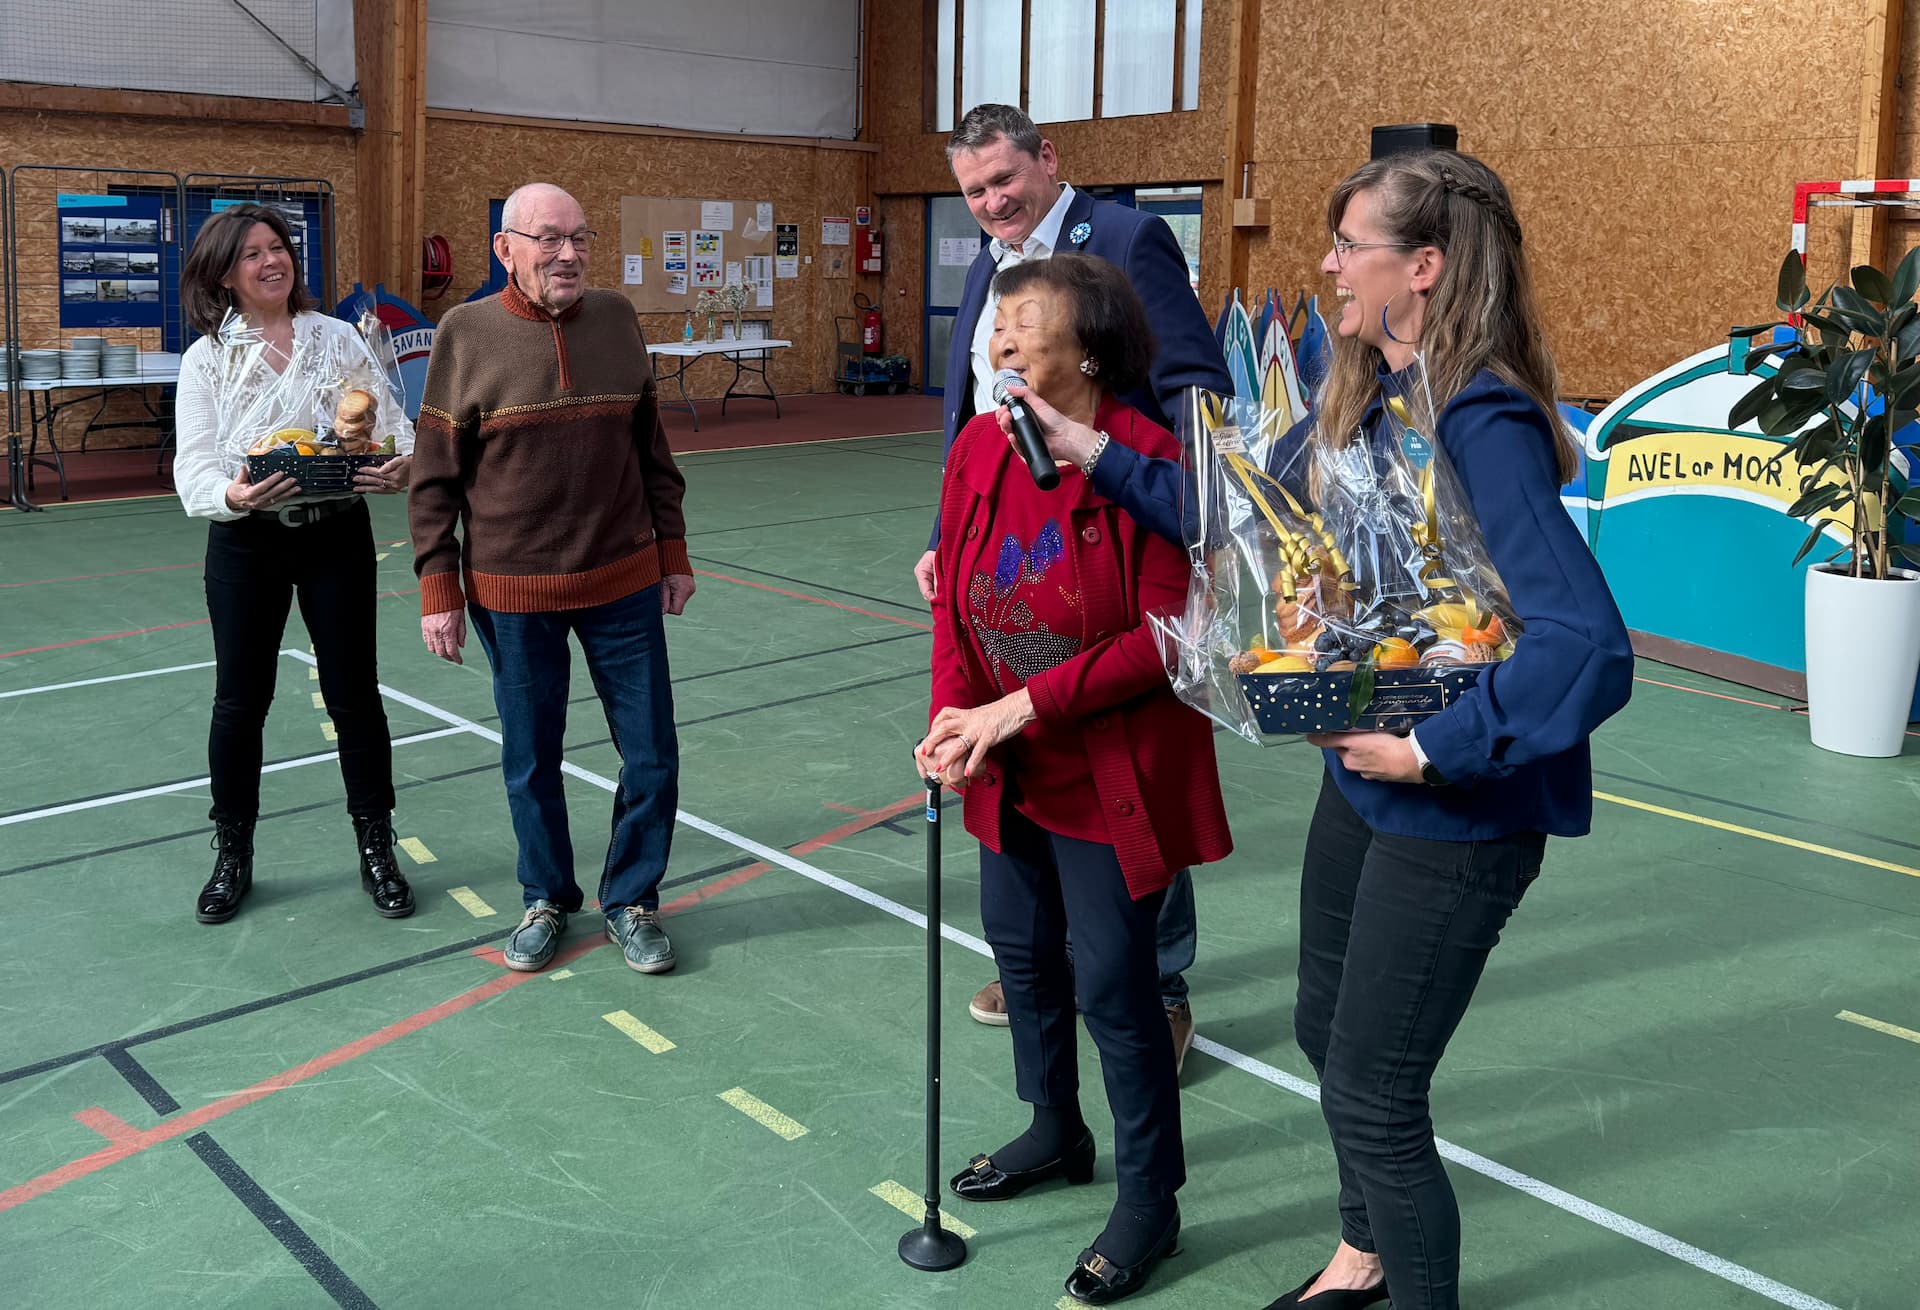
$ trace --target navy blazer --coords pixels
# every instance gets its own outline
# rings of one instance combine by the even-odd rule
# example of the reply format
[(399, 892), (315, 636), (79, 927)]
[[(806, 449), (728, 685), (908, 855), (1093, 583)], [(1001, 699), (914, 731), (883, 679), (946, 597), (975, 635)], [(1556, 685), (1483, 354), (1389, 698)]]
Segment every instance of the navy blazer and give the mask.
[[(1222, 351), (1189, 283), (1187, 263), (1169, 227), (1156, 215), (1095, 197), (1077, 188), (1061, 225), (1057, 250), (1074, 250), (1103, 258), (1122, 268), (1143, 303), (1155, 342), (1148, 386), (1117, 398), (1165, 429), (1175, 430), (1172, 414), (1180, 391), (1197, 386), (1225, 395), (1233, 390)], [(958, 433), (975, 414), (971, 346), (996, 268), (989, 243), (985, 241), (971, 266), (954, 323), (946, 375), (943, 453), (951, 450)], [(1181, 486), (1178, 478), (1128, 479), (1108, 490), (1097, 476), (1120, 447), (1115, 443), (1096, 469), (1095, 485), (1144, 525), (1180, 545)], [(937, 517), (929, 549), (939, 538)]]

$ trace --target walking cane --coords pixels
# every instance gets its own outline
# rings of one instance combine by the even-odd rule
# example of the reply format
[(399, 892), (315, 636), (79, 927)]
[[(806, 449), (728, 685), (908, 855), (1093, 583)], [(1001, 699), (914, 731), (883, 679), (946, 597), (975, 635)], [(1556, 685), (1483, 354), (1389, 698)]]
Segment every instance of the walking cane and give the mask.
[(897, 1247), (902, 1261), (919, 1270), (937, 1272), (956, 1268), (966, 1260), (967, 1249), (963, 1238), (942, 1228), (938, 1206), (939, 1186), (940, 1051), (941, 935), (940, 810), (941, 782), (937, 776), (927, 778), (927, 957), (928, 965), (926, 1042), (925, 1215), (922, 1225), (904, 1234)]

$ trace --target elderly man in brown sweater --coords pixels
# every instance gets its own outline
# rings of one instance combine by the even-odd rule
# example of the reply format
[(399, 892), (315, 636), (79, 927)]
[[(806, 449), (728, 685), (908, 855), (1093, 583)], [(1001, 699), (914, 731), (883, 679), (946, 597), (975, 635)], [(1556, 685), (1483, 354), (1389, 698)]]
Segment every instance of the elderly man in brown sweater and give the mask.
[(681, 506), (684, 488), (658, 415), (655, 382), (632, 307), (619, 293), (584, 286), (594, 235), (579, 204), (560, 188), (535, 182), (510, 195), (492, 247), (510, 276), (500, 295), (450, 309), (438, 327), (418, 422), (409, 512), (427, 648), (435, 655), (459, 664), (468, 614), (490, 661), (525, 914), (503, 949), (509, 968), (538, 971), (554, 958), (569, 915), (581, 909), (562, 780), (571, 634), (578, 639), (622, 761), (610, 843), (597, 893), (610, 936), (635, 971), (660, 974), (674, 968), (675, 952), (657, 917), (659, 883), (667, 865), (677, 805), (678, 747), (662, 614), (680, 614), (694, 591)]

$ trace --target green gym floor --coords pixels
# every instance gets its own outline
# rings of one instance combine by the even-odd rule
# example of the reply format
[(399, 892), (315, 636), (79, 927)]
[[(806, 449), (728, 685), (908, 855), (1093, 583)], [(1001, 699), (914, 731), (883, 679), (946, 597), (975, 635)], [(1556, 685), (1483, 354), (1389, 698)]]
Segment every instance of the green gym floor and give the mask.
[[(895, 1258), (923, 1179), (924, 821), (909, 751), (926, 719), (927, 616), (909, 577), (935, 500), (939, 439), (931, 434), (693, 454), (684, 459), (698, 596), (669, 628), (683, 753), (682, 816), (665, 893), (681, 967), (663, 978), (629, 972), (588, 912), (545, 974), (505, 972), (496, 947), (520, 908), (484, 656), (451, 667), (423, 653), (401, 503), (377, 500), (383, 660), (415, 917), (381, 921), (361, 891), (305, 634), (293, 618), (269, 738), (256, 885), (237, 920), (199, 927), (190, 904), (210, 865), (204, 750), (213, 674), (199, 572), (205, 532), (168, 497), (0, 516), (0, 1306), (17, 1307), (1048, 1307), (1111, 1204), (1110, 1134), (1092, 1045), (1083, 1042), (1083, 1100), (1103, 1152), (1094, 1187), (1044, 1189), (1006, 1206), (943, 1205), (970, 1237), (963, 1268), (924, 1275)], [(1685, 672), (1643, 664), (1632, 704), (1597, 736), (1595, 835), (1553, 845), (1437, 1078), (1433, 1107), (1465, 1218), (1463, 1302), (1477, 1308), (1910, 1308), (1920, 1301), (1920, 869), (1914, 760), (1858, 761), (1816, 751), (1792, 707)], [(1158, 1270), (1141, 1306), (1259, 1307), (1318, 1267), (1335, 1239), (1334, 1168), (1306, 1064), (1291, 1040), (1298, 859), (1321, 764), (1302, 744), (1263, 748), (1219, 738), (1238, 853), (1197, 873), (1201, 949), (1190, 979), (1199, 1038), (1184, 1071), (1184, 1251)], [(943, 1175), (1023, 1128), (1004, 1031), (970, 1023), (964, 1001), (992, 973), (978, 941), (975, 847), (947, 811)], [(583, 885), (596, 882), (617, 758), (583, 672), (576, 670), (569, 781)]]

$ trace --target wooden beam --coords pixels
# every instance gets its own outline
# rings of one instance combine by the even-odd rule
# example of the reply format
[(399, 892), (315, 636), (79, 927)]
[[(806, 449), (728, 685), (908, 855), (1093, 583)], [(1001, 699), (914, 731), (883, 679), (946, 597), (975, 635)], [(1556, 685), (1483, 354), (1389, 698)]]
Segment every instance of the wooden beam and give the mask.
[(1095, 0), (1095, 18), (1093, 63), (1092, 118), (1097, 120), (1103, 117), (1104, 88), (1104, 43), (1106, 16), (1106, 0)]
[(954, 107), (953, 114), (954, 128), (958, 128), (962, 117), (969, 107), (964, 104), (964, 70), (965, 0), (954, 0), (954, 31), (953, 38), (954, 60), (952, 95)]
[(715, 141), (812, 149), (879, 153), (879, 143), (828, 138), (770, 136), (700, 131), (578, 120), (507, 115), (427, 107), (423, 113), (427, 120), (454, 121), (552, 129)]
[[(1854, 179), (1887, 178), (1894, 167), (1900, 103), (1899, 71), (1904, 0), (1865, 0), (1861, 46), (1863, 52)], [(1867, 205), (1854, 211), (1850, 261), (1885, 267), (1890, 254), (1891, 211)]]
[(345, 105), (186, 93), (131, 91), (0, 81), (0, 110), (41, 111), (66, 115), (95, 115), (211, 121), (246, 121), (250, 123), (350, 130), (349, 111)]
[(1032, 14), (1033, 0), (1023, 0), (1021, 12), (1021, 26), (1018, 107), (1031, 117), (1030, 98), (1030, 78), (1032, 30)]
[(1254, 136), (1259, 44), (1259, 0), (1231, 0), (1225, 149), (1223, 153), (1223, 199), (1226, 212), (1222, 217), (1218, 264), (1222, 293), (1233, 288), (1244, 288), (1247, 284), (1249, 243), (1245, 231), (1237, 223), (1237, 201), (1255, 198), (1243, 189), (1243, 175), (1251, 160)]
[(1174, 52), (1171, 111), (1178, 112), (1182, 110), (1185, 87), (1184, 51), (1187, 11), (1187, 0), (1175, 0)]

